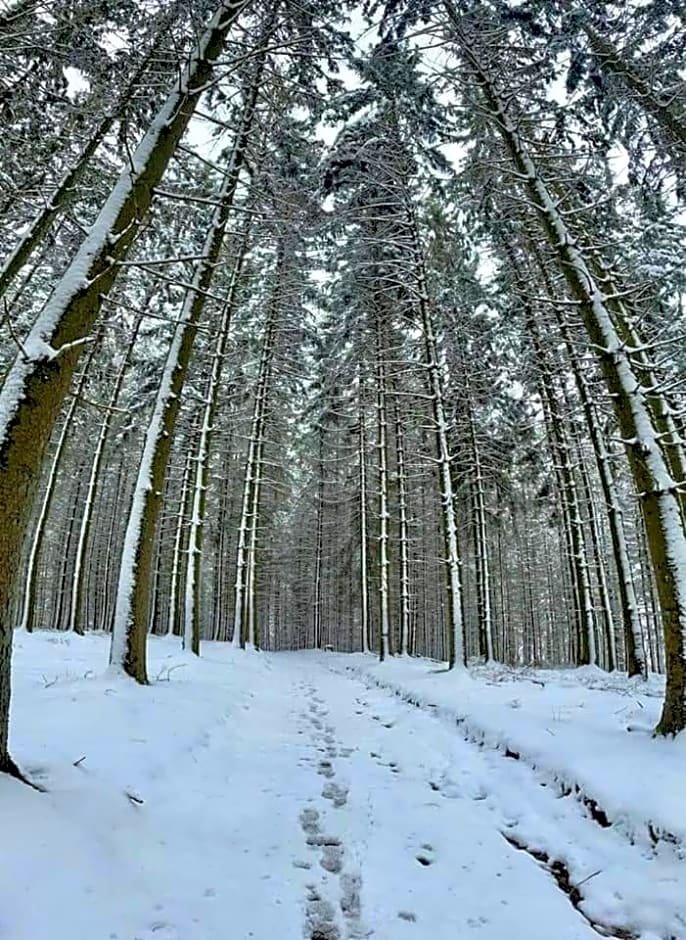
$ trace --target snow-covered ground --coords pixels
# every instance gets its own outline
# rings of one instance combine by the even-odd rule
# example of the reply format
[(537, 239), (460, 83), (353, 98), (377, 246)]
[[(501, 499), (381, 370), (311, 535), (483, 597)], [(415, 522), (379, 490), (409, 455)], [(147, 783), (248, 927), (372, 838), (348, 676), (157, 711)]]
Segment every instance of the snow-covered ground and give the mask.
[(685, 742), (654, 742), (644, 731), (625, 731), (628, 724), (650, 725), (658, 711), (657, 683), (644, 689), (590, 672), (514, 674), (501, 670), (477, 670), (471, 679), (439, 671), (435, 663), (392, 661), (378, 667), (371, 657), (308, 653), (272, 655), (236, 652), (228, 645), (204, 644), (202, 660), (180, 654), (174, 641), (151, 640), (151, 687), (104, 676), (108, 650), (106, 637), (41, 633), (16, 637), (13, 754), (44, 793), (0, 777), (0, 939), (5, 940), (301, 940), (339, 940), (371, 936), (377, 940), (449, 940), (473, 935), (476, 940), (580, 940), (599, 936), (686, 939)]
[(410, 659), (393, 659), (382, 665), (370, 657), (354, 656), (345, 658), (345, 666), (422, 707), (435, 709), (442, 719), (458, 723), (464, 736), (514, 754), (564, 785), (580, 787), (580, 796), (597, 801), (615, 827), (623, 828), (631, 840), (651, 846), (658, 840), (682, 842), (686, 857), (686, 734), (675, 741), (652, 737), (660, 714), (665, 680), (655, 674), (646, 682), (591, 667), (563, 670), (514, 670), (498, 665), (473, 667), (468, 674), (447, 674), (442, 664)]

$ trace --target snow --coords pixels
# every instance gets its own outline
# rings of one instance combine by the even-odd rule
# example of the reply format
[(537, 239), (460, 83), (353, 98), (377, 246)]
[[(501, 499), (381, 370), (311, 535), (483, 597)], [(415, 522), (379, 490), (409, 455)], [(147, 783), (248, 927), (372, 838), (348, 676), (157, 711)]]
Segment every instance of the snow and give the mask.
[[(648, 725), (659, 712), (658, 681), (643, 687), (590, 670), (525, 674), (494, 667), (450, 674), (439, 664), (405, 659), (378, 665), (372, 656), (306, 653), (261, 654), (235, 650), (231, 644), (204, 643), (202, 659), (179, 651), (176, 638), (150, 639), (151, 686), (141, 687), (124, 677), (106, 674), (108, 637), (17, 632), (12, 752), (43, 793), (1, 777), (0, 937), (12, 940), (201, 940), (374, 938), (378, 940), (445, 940), (474, 935), (475, 940), (584, 940), (621, 929), (643, 940), (686, 937), (686, 874), (681, 845), (647, 839), (642, 828), (647, 817), (680, 838), (684, 828), (684, 741), (654, 741), (646, 734), (624, 730), (637, 711)], [(591, 819), (578, 794), (561, 795), (553, 780), (580, 781), (611, 816), (624, 809), (623, 823), (604, 828)], [(578, 910), (542, 863), (514, 843), (562, 861), (582, 895)], [(503, 746), (520, 746), (520, 760), (506, 759)]]
[[(560, 670), (513, 670), (500, 665), (472, 667), (469, 677), (449, 676), (445, 665), (419, 659), (394, 659), (382, 671), (370, 657), (354, 656), (345, 660), (366, 676), (437, 711), (453, 722), (459, 719), (462, 732), (503, 751), (509, 749), (549, 778), (580, 787), (588, 798), (596, 800), (614, 822), (635, 840), (652, 847), (650, 831), (670, 833), (683, 843), (683, 854), (686, 859), (686, 788), (682, 784), (686, 770), (686, 733), (675, 740), (651, 737), (659, 718), (664, 690), (664, 678), (653, 674), (647, 683), (639, 678), (629, 680), (620, 673), (609, 674), (595, 667)], [(646, 779), (650, 779), (650, 790), (646, 792)]]
[(81, 92), (89, 92), (91, 89), (91, 83), (87, 76), (81, 69), (74, 66), (68, 65), (63, 68), (63, 73), (67, 83), (66, 94), (70, 101), (76, 101)]

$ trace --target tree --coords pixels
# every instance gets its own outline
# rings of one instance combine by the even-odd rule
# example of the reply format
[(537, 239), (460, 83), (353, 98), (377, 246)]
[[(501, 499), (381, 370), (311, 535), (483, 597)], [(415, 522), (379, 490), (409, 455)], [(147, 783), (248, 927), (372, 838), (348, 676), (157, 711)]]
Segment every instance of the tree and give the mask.
[(32, 503), (45, 447), (88, 335), (107, 291), (113, 286), (123, 261), (148, 211), (155, 189), (183, 134), (232, 25), (247, 4), (245, 0), (224, 0), (211, 20), (181, 78), (158, 113), (111, 194), (90, 234), (86, 237), (23, 345), (0, 390), (0, 609), (0, 771), (18, 773), (8, 751), (8, 723), (10, 694), (11, 604), (18, 575), (21, 541)]
[(558, 258), (570, 291), (579, 303), (579, 310), (611, 395), (641, 505), (661, 607), (667, 659), (667, 689), (663, 711), (657, 730), (661, 734), (676, 734), (686, 726), (686, 657), (683, 650), (686, 631), (686, 540), (678, 490), (683, 476), (673, 476), (680, 460), (672, 453), (678, 447), (663, 429), (664, 402), (649, 392), (640, 370), (642, 357), (640, 339), (630, 325), (611, 277), (598, 256), (590, 252), (570, 228), (555, 195), (539, 169), (511, 115), (512, 99), (506, 104), (474, 32), (469, 33), (451, 0), (442, 0), (451, 31), (466, 64), (483, 97), (484, 104), (501, 137), (540, 220), (541, 228)]
[[(139, 682), (146, 683), (146, 646), (149, 612), (153, 546), (162, 499), (162, 490), (176, 423), (197, 330), (214, 277), (224, 242), (239, 178), (249, 144), (265, 59), (262, 53), (247, 84), (241, 115), (236, 119), (237, 131), (227, 161), (216, 207), (195, 270), (192, 284), (186, 293), (172, 343), (170, 347), (152, 418), (147, 432), (127, 526), (120, 574), (109, 664), (125, 671)], [(260, 44), (263, 48), (271, 27), (270, 23), (266, 34), (262, 35)], [(198, 637), (191, 646), (199, 649)]]

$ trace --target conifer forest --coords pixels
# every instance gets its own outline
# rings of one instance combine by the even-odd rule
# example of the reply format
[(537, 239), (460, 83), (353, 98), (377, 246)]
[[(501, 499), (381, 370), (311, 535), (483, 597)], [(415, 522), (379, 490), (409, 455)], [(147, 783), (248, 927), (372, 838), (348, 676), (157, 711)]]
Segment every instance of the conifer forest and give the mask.
[(0, 927), (0, 940), (455, 940), (594, 940), (686, 940), (686, 8), (676, 0), (0, 0)]

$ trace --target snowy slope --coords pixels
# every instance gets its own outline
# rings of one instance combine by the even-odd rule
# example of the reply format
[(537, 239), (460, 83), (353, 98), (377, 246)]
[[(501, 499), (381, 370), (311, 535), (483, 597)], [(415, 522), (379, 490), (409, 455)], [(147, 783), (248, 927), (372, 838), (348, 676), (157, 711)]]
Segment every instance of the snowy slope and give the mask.
[[(581, 940), (604, 935), (686, 938), (686, 880), (683, 863), (667, 843), (651, 851), (630, 844), (623, 830), (599, 827), (576, 799), (561, 798), (524, 760), (507, 760), (496, 750), (466, 742), (461, 729), (431, 708), (419, 709), (346, 667), (382, 674), (369, 658), (318, 654), (247, 655), (226, 645), (205, 644), (201, 661), (180, 654), (169, 640), (150, 641), (152, 686), (143, 689), (122, 678), (102, 677), (107, 662), (107, 638), (39, 634), (18, 636), (15, 660), (14, 755), (46, 792), (40, 793), (9, 779), (0, 780), (3, 876), (0, 880), (0, 937), (4, 940), (244, 940), (333, 940), (369, 936), (381, 940), (446, 940), (473, 935), (478, 940)], [(561, 876), (514, 843), (564, 861), (575, 884), (588, 879), (571, 898)], [(526, 698), (528, 682), (510, 682), (510, 697)], [(400, 683), (399, 664), (388, 663), (383, 678)], [(427, 664), (412, 664), (418, 682)], [(495, 714), (495, 705), (485, 702), (484, 714)]]

